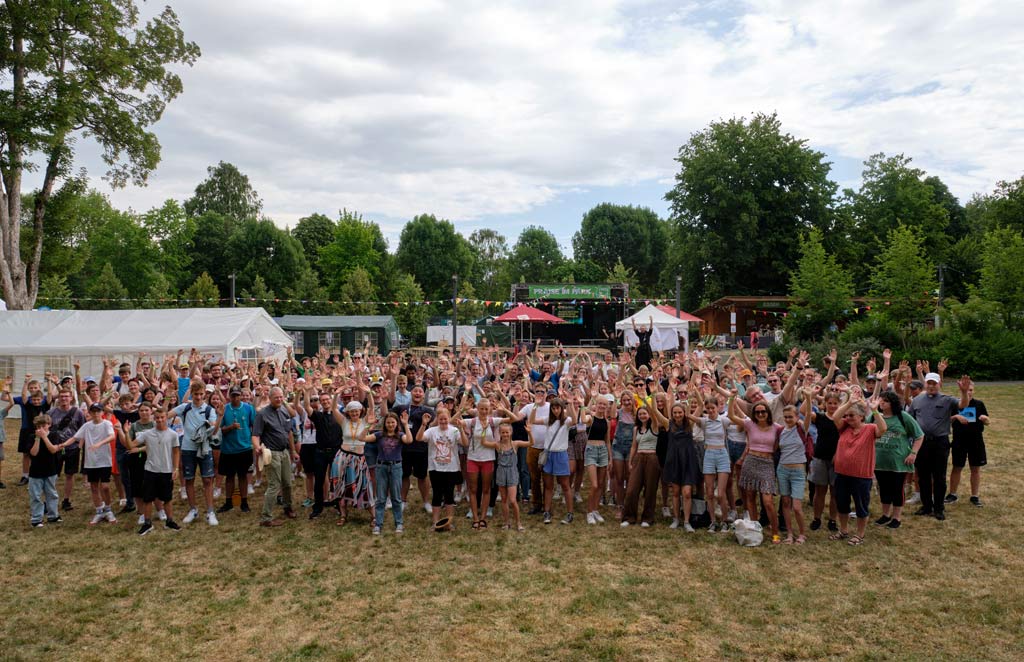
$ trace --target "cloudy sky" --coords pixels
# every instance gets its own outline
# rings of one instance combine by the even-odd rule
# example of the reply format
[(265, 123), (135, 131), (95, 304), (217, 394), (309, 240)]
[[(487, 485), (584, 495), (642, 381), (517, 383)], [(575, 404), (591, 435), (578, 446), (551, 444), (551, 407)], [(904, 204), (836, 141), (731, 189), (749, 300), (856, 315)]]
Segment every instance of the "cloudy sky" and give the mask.
[[(163, 161), (147, 186), (111, 192), (115, 205), (144, 211), (168, 198), (187, 199), (209, 165), (225, 159), (249, 175), (270, 216), (284, 226), (313, 211), (333, 215), (344, 206), (380, 223), (394, 250), (403, 222), (426, 211), (451, 220), (466, 235), (479, 226), (499, 229), (513, 242), (523, 226), (539, 223), (555, 233), (568, 255), (583, 212), (601, 202), (643, 205), (667, 216), (663, 195), (671, 186), (678, 147), (712, 120), (777, 111), (785, 129), (830, 155), (834, 178), (845, 186), (856, 186), (864, 158), (878, 151), (907, 154), (920, 167), (941, 177), (964, 202), (975, 192), (991, 190), (996, 181), (1024, 175), (1024, 66), (1024, 5), (1015, 0), (834, 2), (779, 0), (685, 2), (590, 0), (491, 2), (285, 0), (166, 0), (177, 12), (187, 35), (204, 51), (195, 67), (182, 72), (185, 90), (155, 127), (163, 146)], [(99, 161), (83, 145), (80, 159), (104, 191)]]

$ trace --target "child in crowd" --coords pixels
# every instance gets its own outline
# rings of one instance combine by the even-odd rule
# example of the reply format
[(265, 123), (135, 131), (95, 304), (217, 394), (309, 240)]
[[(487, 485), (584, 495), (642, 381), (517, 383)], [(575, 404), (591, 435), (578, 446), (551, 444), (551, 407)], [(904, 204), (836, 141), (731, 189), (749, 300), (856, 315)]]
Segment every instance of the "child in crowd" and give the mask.
[(112, 461), (111, 444), (116, 436), (112, 424), (104, 418), (104, 410), (101, 404), (93, 403), (89, 408), (90, 419), (72, 436), (72, 440), (81, 440), (84, 446), (84, 469), (89, 485), (93, 503), (96, 511), (89, 525), (95, 525), (104, 520), (111, 523), (116, 523), (116, 518), (110, 507), (110, 483), (112, 472)]
[(52, 444), (49, 438), (51, 419), (49, 415), (42, 414), (35, 417), (33, 421), (35, 437), (29, 452), (30, 459), (28, 488), (30, 500), (30, 523), (33, 528), (43, 528), (44, 509), (48, 521), (52, 523), (62, 522), (57, 508), (59, 497), (56, 487), (57, 473), (56, 459), (59, 447)]

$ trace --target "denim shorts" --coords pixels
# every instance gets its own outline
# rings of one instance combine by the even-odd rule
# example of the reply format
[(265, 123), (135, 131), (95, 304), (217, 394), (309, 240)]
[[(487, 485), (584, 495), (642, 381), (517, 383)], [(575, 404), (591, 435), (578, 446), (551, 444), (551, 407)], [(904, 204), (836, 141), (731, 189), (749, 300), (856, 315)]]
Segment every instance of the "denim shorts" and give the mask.
[(735, 442), (731, 440), (727, 440), (727, 446), (730, 460), (734, 464), (739, 460), (746, 448), (746, 442)]
[(214, 478), (214, 460), (212, 452), (207, 454), (204, 458), (199, 458), (196, 451), (186, 451), (180, 451), (180, 456), (183, 476), (185, 480), (193, 480), (196, 475), (197, 464), (202, 478)]
[(706, 475), (711, 475), (719, 473), (730, 473), (731, 467), (729, 453), (725, 448), (705, 448), (702, 473)]
[(792, 468), (779, 464), (777, 470), (777, 477), (779, 485), (779, 491), (781, 496), (789, 496), (796, 500), (803, 500), (806, 482), (806, 473), (803, 466)]
[(584, 466), (608, 467), (609, 463), (609, 458), (607, 446), (603, 444), (588, 444), (585, 449)]
[(568, 451), (549, 451), (547, 460), (542, 469), (544, 473), (555, 476), (566, 476), (570, 475), (568, 456)]

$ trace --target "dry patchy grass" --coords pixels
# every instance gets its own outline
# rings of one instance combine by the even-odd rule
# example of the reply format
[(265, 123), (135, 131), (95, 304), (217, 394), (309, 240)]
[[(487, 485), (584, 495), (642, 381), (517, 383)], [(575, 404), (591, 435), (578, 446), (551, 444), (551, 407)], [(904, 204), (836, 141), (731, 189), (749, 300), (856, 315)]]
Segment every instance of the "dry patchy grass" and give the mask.
[(644, 659), (1024, 659), (1024, 561), (1019, 514), (1011, 508), (1024, 490), (1024, 468), (1017, 440), (1024, 418), (1016, 409), (1024, 400), (1024, 386), (979, 386), (977, 390), (995, 419), (987, 435), (990, 463), (983, 475), (984, 510), (957, 503), (946, 523), (909, 517), (899, 532), (869, 527), (868, 543), (858, 548), (828, 541), (821, 530), (803, 547), (740, 548), (728, 536), (637, 528), (544, 525), (530, 517), (526, 534), (461, 528), (453, 536), (432, 534), (416, 497), (410, 507), (405, 537), (386, 532), (379, 540), (369, 536), (366, 515), (340, 530), (329, 517), (313, 523), (301, 519), (275, 531), (257, 528), (255, 515), (227, 514), (217, 530), (195, 523), (177, 535), (159, 528), (144, 539), (135, 535), (134, 518), (89, 530), (86, 488), (76, 487), (76, 508), (61, 525), (32, 530), (27, 525), (27, 490), (17, 487), (16, 429), (8, 422), (7, 490), (0, 493), (3, 600), (0, 604), (0, 657), (8, 659), (147, 660), (162, 658), (308, 660), (429, 659), (639, 660)]

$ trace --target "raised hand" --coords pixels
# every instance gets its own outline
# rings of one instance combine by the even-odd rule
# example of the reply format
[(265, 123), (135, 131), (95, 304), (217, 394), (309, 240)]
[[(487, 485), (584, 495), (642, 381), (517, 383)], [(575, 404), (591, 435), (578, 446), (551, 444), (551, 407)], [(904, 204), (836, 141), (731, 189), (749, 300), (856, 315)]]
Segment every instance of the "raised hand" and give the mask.
[(966, 393), (970, 387), (972, 382), (970, 376), (966, 374), (963, 374), (958, 381), (958, 386), (962, 392)]

